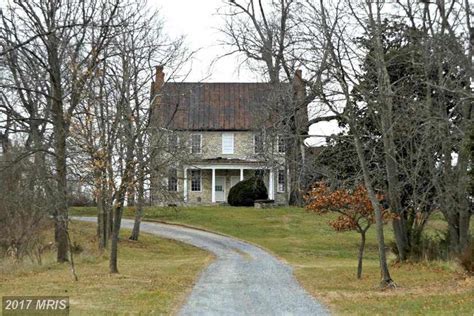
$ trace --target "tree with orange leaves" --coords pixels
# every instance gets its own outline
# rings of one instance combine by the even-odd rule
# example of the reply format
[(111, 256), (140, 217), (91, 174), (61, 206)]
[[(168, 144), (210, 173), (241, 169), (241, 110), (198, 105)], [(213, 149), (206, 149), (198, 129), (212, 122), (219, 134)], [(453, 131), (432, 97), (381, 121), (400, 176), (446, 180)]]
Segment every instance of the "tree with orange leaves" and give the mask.
[[(323, 181), (316, 184), (306, 197), (307, 201), (306, 210), (322, 215), (331, 212), (338, 213), (339, 215), (336, 220), (328, 222), (333, 229), (341, 232), (355, 230), (361, 235), (361, 242), (359, 247), (358, 260), (357, 278), (360, 279), (362, 274), (362, 262), (366, 239), (366, 233), (370, 227), (375, 221), (374, 209), (368, 196), (367, 189), (362, 185), (358, 185), (354, 190), (340, 189), (331, 191)], [(389, 213), (383, 210), (384, 221), (388, 220)], [(380, 202), (383, 198), (382, 195), (376, 196)]]

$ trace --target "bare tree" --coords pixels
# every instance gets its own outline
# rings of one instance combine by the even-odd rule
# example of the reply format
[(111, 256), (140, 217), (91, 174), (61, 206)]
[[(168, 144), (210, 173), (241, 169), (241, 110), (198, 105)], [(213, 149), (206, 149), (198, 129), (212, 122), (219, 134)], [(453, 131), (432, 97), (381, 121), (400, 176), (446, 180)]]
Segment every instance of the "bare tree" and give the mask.
[[(120, 7), (119, 1), (96, 1), (88, 3), (72, 1), (53, 1), (37, 3), (23, 2), (16, 2), (7, 7), (6, 13), (3, 17), (2, 37), (7, 42), (4, 50), (11, 60), (21, 58), (22, 62), (32, 68), (40, 69), (47, 75), (46, 90), (38, 91), (38, 85), (32, 84), (32, 92), (42, 93), (51, 114), (49, 123), (52, 127), (52, 152), (55, 163), (53, 174), (56, 183), (53, 192), (55, 201), (53, 206), (56, 225), (56, 239), (58, 246), (58, 262), (68, 261), (67, 222), (67, 140), (70, 134), (71, 119), (75, 114), (88, 83), (103, 60), (100, 55), (116, 33), (115, 18)], [(13, 87), (24, 92), (31, 91), (17, 85)]]
[[(303, 201), (303, 195), (308, 187), (306, 176), (306, 147), (305, 142), (308, 132), (308, 105), (315, 96), (306, 96), (305, 82), (300, 71), (296, 70), (301, 63), (301, 40), (296, 17), (300, 12), (300, 2), (292, 0), (283, 0), (267, 2), (263, 1), (237, 1), (231, 0), (221, 13), (225, 18), (226, 23), (222, 31), (226, 39), (224, 44), (232, 48), (230, 54), (238, 53), (244, 56), (250, 68), (255, 70), (267, 77), (276, 97), (265, 101), (266, 113), (260, 118), (263, 122), (271, 114), (275, 134), (279, 134), (286, 144), (285, 154), (290, 186), (289, 203), (301, 205)], [(282, 89), (282, 82), (293, 84), (292, 89)]]
[(151, 112), (149, 87), (153, 77), (152, 65), (165, 64), (171, 68), (175, 65), (180, 66), (189, 56), (184, 47), (182, 37), (174, 40), (167, 37), (163, 29), (163, 23), (157, 11), (150, 10), (145, 1), (135, 3), (131, 2), (117, 13), (117, 35), (102, 53), (105, 61), (90, 82), (88, 102), (83, 102), (78, 109), (78, 113), (73, 121), (76, 127), (73, 139), (74, 144), (79, 148), (86, 162), (85, 167), (80, 171), (84, 177), (88, 179), (94, 188), (98, 211), (99, 248), (105, 249), (110, 238), (110, 273), (118, 273), (118, 242), (123, 210), (127, 196), (133, 189), (137, 197), (135, 223), (130, 239), (138, 240), (145, 199), (145, 184), (149, 179), (149, 165), (156, 154), (150, 145), (149, 125)]

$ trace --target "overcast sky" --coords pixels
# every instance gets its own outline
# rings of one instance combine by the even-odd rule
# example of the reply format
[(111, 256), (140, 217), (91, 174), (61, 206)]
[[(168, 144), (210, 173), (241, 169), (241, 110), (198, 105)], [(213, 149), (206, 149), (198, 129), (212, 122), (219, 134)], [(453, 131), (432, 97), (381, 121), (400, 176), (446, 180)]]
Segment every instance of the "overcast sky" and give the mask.
[(150, 0), (150, 4), (156, 8), (160, 9), (161, 15), (165, 20), (165, 26), (168, 33), (172, 36), (185, 35), (188, 46), (193, 50), (199, 50), (194, 58), (191, 72), (185, 81), (199, 81), (203, 80), (217, 82), (236, 82), (255, 81), (259, 79), (244, 67), (239, 70), (239, 59), (237, 55), (226, 57), (213, 64), (215, 59), (224, 55), (229, 52), (229, 49), (224, 47), (220, 44), (223, 38), (218, 29), (223, 25), (223, 17), (217, 14), (218, 9), (225, 4), (224, 0)]

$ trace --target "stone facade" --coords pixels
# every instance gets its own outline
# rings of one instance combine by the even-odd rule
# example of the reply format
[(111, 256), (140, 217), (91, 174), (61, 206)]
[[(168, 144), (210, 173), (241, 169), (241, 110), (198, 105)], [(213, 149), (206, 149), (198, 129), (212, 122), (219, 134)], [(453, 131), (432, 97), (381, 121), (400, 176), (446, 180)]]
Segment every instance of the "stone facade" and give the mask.
[[(171, 192), (167, 194), (154, 194), (154, 203), (164, 205), (172, 204), (181, 205), (207, 205), (212, 204), (212, 167), (216, 168), (215, 177), (225, 177), (224, 189), (225, 201), (232, 184), (231, 182), (234, 178), (234, 185), (237, 177), (240, 181), (240, 169), (243, 169), (244, 179), (254, 176), (257, 169), (264, 171), (264, 181), (268, 191), (270, 192), (270, 173), (269, 169), (273, 169), (273, 197), (277, 204), (287, 204), (287, 193), (278, 191), (278, 170), (284, 167), (284, 153), (275, 153), (274, 141), (267, 141), (264, 148), (264, 153), (256, 154), (254, 140), (255, 133), (251, 131), (195, 131), (191, 132), (175, 131), (182, 152), (177, 156), (188, 156), (177, 163), (176, 167), (177, 171), (177, 192)], [(234, 154), (223, 154), (222, 143), (222, 133), (234, 135)], [(192, 191), (191, 186), (191, 173), (192, 169), (201, 169), (201, 191)], [(201, 153), (191, 153), (191, 138), (193, 134), (201, 134)], [(162, 179), (162, 189), (166, 189), (167, 179)], [(159, 182), (159, 177), (155, 175), (153, 182)], [(238, 161), (239, 169), (232, 161)], [(187, 169), (185, 177), (184, 170)], [(221, 200), (215, 203), (222, 203)], [(187, 190), (184, 192), (185, 186)]]

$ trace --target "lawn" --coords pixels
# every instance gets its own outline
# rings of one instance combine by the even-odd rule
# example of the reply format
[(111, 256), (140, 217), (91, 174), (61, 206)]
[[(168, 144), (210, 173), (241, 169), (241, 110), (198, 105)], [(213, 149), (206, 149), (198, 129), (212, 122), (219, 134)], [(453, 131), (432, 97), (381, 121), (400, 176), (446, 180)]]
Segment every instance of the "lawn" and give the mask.
[[(454, 262), (427, 262), (398, 265), (391, 263), (391, 275), (399, 286), (396, 290), (382, 291), (378, 289), (379, 278), (377, 253), (374, 230), (369, 230), (362, 280), (356, 280), (356, 260), (358, 237), (357, 233), (347, 232), (342, 233), (334, 232), (327, 224), (332, 215), (320, 216), (308, 213), (299, 208), (282, 208), (266, 210), (258, 210), (250, 208), (216, 207), (156, 208), (145, 209), (145, 219), (187, 224), (200, 227), (234, 236), (262, 246), (291, 265), (298, 280), (311, 294), (321, 300), (337, 314), (389, 314), (472, 315), (474, 311), (474, 280), (464, 275), (461, 268)], [(95, 209), (73, 209), (74, 214), (95, 215)], [(430, 224), (430, 229), (434, 230), (444, 226), (439, 217)], [(386, 238), (389, 242), (393, 238), (389, 225), (386, 229)], [(126, 209), (125, 216), (133, 216), (133, 209)]]
[[(81, 314), (87, 315), (98, 314), (170, 314), (180, 306), (191, 289), (198, 275), (211, 260), (212, 256), (206, 252), (191, 246), (145, 234), (136, 242), (127, 240), (129, 231), (123, 230), (119, 247), (119, 274), (113, 275), (108, 274), (108, 254), (97, 251), (97, 245), (95, 224), (73, 222), (71, 226), (71, 239), (82, 247), (83, 251), (75, 256), (77, 274), (80, 281), (74, 281), (68, 264), (55, 264), (53, 251), (44, 255), (42, 265), (25, 262), (21, 264), (15, 264), (6, 259), (0, 262), (0, 296), (25, 295), (54, 295), (70, 297), (70, 311), (72, 315)], [(49, 239), (53, 239), (52, 234)]]

